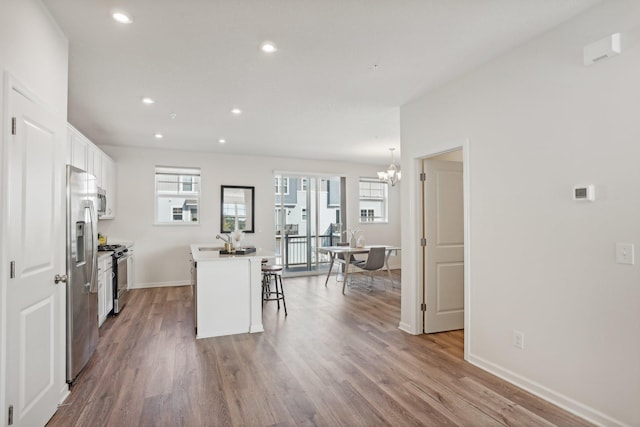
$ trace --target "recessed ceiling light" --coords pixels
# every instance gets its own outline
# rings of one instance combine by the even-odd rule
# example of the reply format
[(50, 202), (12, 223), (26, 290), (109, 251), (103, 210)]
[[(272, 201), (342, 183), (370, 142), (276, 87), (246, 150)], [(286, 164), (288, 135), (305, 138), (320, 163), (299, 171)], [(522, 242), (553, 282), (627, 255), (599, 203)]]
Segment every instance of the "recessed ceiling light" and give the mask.
[(145, 104), (150, 105), (155, 103), (155, 102), (152, 98), (148, 97), (144, 97), (140, 100)]
[(238, 108), (233, 108), (231, 111), (232, 114), (236, 115), (240, 115), (242, 112), (243, 111)]
[(268, 41), (266, 41), (261, 44), (261, 50), (266, 53), (273, 53), (277, 51), (277, 47), (275, 43)]
[(169, 116), (171, 119), (175, 119), (177, 116), (178, 115), (174, 112), (171, 112), (169, 115)]
[(133, 22), (133, 18), (128, 14), (126, 12), (120, 11), (116, 11), (112, 13), (112, 18), (116, 21), (123, 24), (130, 24)]
[(161, 139), (163, 138), (163, 134), (159, 133), (157, 133), (153, 136), (157, 139)]
[(221, 144), (225, 144), (226, 142), (226, 140), (222, 138), (217, 141)]

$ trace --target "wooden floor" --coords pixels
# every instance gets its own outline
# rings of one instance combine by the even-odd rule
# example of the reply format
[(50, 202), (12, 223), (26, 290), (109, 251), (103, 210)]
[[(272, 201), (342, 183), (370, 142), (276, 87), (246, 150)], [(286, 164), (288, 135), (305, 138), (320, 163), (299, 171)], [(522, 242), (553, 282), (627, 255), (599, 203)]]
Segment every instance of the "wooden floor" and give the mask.
[(181, 287), (134, 290), (130, 302), (118, 317), (108, 319), (101, 329), (98, 350), (71, 390), (71, 394), (50, 421), (48, 426), (266, 426), (279, 425), (358, 426), (453, 425), (476, 426), (574, 426), (588, 423), (509, 384), (463, 361), (463, 331), (415, 337), (398, 330), (400, 295), (397, 289), (384, 291), (379, 277), (374, 292), (354, 287), (342, 296), (341, 287), (332, 277), (326, 289), (323, 276), (284, 279), (288, 316), (271, 301), (264, 306), (264, 333), (196, 340), (193, 328), (192, 287)]

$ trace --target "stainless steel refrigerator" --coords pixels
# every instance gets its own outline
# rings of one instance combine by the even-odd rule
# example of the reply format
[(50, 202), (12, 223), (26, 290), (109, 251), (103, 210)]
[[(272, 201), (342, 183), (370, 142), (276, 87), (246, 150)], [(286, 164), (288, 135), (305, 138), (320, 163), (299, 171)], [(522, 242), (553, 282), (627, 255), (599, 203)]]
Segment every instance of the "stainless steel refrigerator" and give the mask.
[(95, 351), (98, 340), (97, 263), (97, 182), (94, 176), (78, 168), (67, 165), (67, 242), (66, 246), (67, 258), (66, 262), (67, 272), (67, 382), (71, 384), (87, 363)]

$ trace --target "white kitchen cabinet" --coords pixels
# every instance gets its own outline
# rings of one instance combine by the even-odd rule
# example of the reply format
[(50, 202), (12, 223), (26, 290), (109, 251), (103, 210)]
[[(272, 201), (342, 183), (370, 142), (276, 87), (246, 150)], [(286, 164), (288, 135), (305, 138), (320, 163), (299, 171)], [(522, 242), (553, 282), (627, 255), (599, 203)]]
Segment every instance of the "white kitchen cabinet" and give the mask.
[(99, 259), (98, 264), (97, 284), (98, 288), (98, 326), (101, 326), (106, 318), (104, 311), (105, 290), (104, 281), (104, 261)]
[(105, 255), (98, 258), (98, 326), (102, 325), (113, 308), (113, 278), (112, 259), (111, 255)]
[(86, 171), (87, 169), (87, 157), (88, 147), (90, 143), (89, 140), (72, 126), (68, 124), (67, 133), (67, 143), (68, 147), (67, 154), (67, 164), (74, 166)]
[(67, 152), (67, 163), (79, 168), (95, 176), (98, 182), (98, 186), (101, 186), (101, 157), (103, 152), (80, 132), (71, 125), (67, 123), (67, 139), (68, 143)]
[(101, 179), (102, 187), (105, 191), (107, 200), (106, 202), (105, 213), (99, 219), (111, 219), (115, 218), (116, 212), (116, 164), (110, 157), (103, 153), (101, 159)]
[(97, 181), (97, 186), (105, 190), (107, 201), (105, 209), (105, 214), (101, 215), (99, 219), (111, 219), (115, 218), (116, 210), (116, 165), (114, 161), (80, 132), (71, 125), (67, 123), (67, 163), (83, 170), (95, 176)]
[(102, 162), (101, 160), (104, 153), (96, 146), (93, 143), (89, 142), (87, 152), (87, 167), (86, 171), (96, 177), (98, 187), (103, 188), (102, 181), (102, 175), (101, 170)]
[(113, 295), (114, 292), (113, 287), (114, 272), (111, 263), (110, 259), (109, 265), (104, 274), (105, 282), (105, 292), (106, 296), (105, 305), (105, 312), (107, 317), (112, 311), (114, 302)]

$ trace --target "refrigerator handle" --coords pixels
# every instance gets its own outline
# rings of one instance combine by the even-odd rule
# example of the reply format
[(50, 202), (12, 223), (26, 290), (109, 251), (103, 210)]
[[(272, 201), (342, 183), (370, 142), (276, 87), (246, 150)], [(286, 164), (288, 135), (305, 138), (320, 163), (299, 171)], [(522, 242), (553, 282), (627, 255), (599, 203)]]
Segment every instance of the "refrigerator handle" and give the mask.
[(89, 214), (91, 227), (91, 261), (89, 264), (87, 261), (87, 265), (91, 265), (90, 283), (89, 292), (92, 293), (97, 293), (97, 282), (94, 278), (97, 268), (97, 250), (95, 234), (95, 215), (93, 202), (87, 201), (85, 208), (89, 210)]

